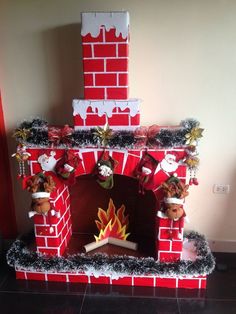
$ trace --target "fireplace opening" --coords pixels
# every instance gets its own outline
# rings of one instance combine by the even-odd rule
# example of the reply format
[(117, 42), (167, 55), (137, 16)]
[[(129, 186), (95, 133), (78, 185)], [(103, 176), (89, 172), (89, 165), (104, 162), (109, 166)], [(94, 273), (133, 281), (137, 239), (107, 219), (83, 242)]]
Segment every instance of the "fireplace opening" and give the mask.
[(138, 192), (138, 183), (136, 179), (122, 175), (114, 175), (114, 187), (110, 190), (102, 188), (96, 181), (96, 177), (89, 175), (78, 176), (75, 184), (70, 188), (72, 223), (73, 234), (66, 252), (71, 254), (84, 252), (84, 245), (95, 241), (94, 235), (98, 237), (99, 231), (95, 222), (98, 218), (98, 209), (100, 208), (106, 211), (111, 198), (117, 210), (124, 204), (125, 210), (124, 214), (129, 216), (129, 224), (127, 230), (130, 234), (127, 238), (128, 241), (136, 242), (139, 248), (135, 251), (130, 249), (112, 245), (113, 244), (107, 244), (88, 253), (92, 254), (100, 252), (112, 255), (118, 255), (151, 256), (155, 257), (155, 225), (156, 201), (153, 191), (148, 191), (143, 195)]

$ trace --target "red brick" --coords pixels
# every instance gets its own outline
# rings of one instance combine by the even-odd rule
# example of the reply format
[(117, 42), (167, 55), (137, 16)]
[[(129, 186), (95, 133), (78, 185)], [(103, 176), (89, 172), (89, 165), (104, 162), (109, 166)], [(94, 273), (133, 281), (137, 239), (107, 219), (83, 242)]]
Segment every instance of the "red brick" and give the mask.
[(94, 45), (94, 57), (116, 57), (116, 45), (114, 44), (98, 44)]
[(124, 153), (122, 152), (114, 152), (113, 150), (112, 154), (112, 158), (118, 162), (117, 166), (115, 167), (114, 172), (116, 174), (122, 174), (123, 164), (124, 157)]
[(109, 72), (115, 72), (113, 71), (120, 72), (127, 72), (128, 70), (128, 59), (126, 58), (118, 58), (114, 59), (107, 59), (106, 62), (106, 71)]
[(68, 281), (67, 280), (67, 278), (65, 274), (49, 274), (47, 275), (48, 281), (64, 282)]
[(177, 229), (166, 228), (164, 229), (159, 229), (159, 238), (164, 240), (167, 239), (172, 239), (170, 238), (178, 240), (178, 238), (179, 230)]
[(84, 44), (86, 45), (82, 45), (83, 58), (91, 58), (92, 56), (92, 45), (88, 44)]
[(126, 73), (119, 73), (119, 77), (118, 84), (120, 86), (128, 86), (128, 74)]
[(77, 126), (84, 126), (84, 121), (81, 117), (80, 115), (76, 115), (73, 117), (74, 125)]
[(84, 163), (84, 164), (86, 171), (87, 174), (92, 173), (92, 172), (94, 169), (96, 163), (95, 156), (93, 151), (89, 152), (84, 152), (82, 155)]
[(48, 237), (47, 239), (48, 247), (59, 247), (61, 240), (60, 242), (60, 238), (56, 237), (57, 238), (50, 238)]
[(89, 32), (86, 36), (82, 36), (82, 42), (86, 43), (89, 42), (103, 42), (103, 30), (101, 27), (99, 35), (96, 37), (92, 37), (90, 33)]
[(126, 37), (127, 38), (122, 38), (122, 37), (121, 33), (117, 38), (116, 35), (116, 30), (117, 29), (114, 28), (110, 29), (111, 30), (105, 32), (105, 41), (108, 42), (125, 42), (129, 39)]
[(139, 159), (141, 155), (141, 151), (139, 150), (129, 149), (128, 152), (128, 154), (137, 156)]
[(170, 242), (172, 241), (165, 241), (159, 240), (157, 244), (158, 250), (165, 251), (170, 251)]
[(146, 277), (134, 277), (134, 286), (147, 286), (154, 287), (154, 278)]
[(137, 157), (133, 156), (129, 154), (127, 158), (126, 163), (125, 165), (123, 174), (127, 176), (132, 176), (134, 172), (134, 170), (139, 162), (141, 160)]
[(103, 88), (86, 88), (85, 86), (84, 91), (84, 98), (87, 99), (105, 99), (105, 89)]
[(112, 285), (119, 285), (132, 286), (132, 277), (121, 277), (123, 278), (116, 279), (112, 279)]
[(64, 227), (62, 230), (61, 236), (63, 240), (65, 239), (66, 235), (68, 232), (68, 226), (66, 223)]
[(62, 256), (65, 251), (66, 247), (66, 245), (65, 240), (64, 240), (61, 245), (59, 251), (59, 256)]
[(64, 216), (64, 220), (66, 224), (69, 219), (71, 215), (70, 214), (70, 209), (68, 209), (65, 214)]
[(88, 283), (88, 276), (81, 274), (77, 274), (73, 275), (69, 275), (69, 282), (75, 282), (84, 283)]
[(171, 225), (171, 220), (168, 218), (159, 218), (158, 216), (157, 220), (157, 224), (161, 227), (170, 227)]
[(55, 226), (53, 226), (54, 230), (55, 228), (57, 233), (55, 234), (59, 235), (62, 230), (64, 226), (64, 223), (62, 218), (59, 223)]
[(49, 235), (53, 236), (55, 235), (55, 231), (54, 229), (52, 233), (51, 234), (49, 228), (51, 227), (47, 226), (35, 226), (35, 235), (38, 236), (36, 235), (43, 236), (51, 236)]
[(108, 118), (108, 123), (110, 126), (119, 125), (129, 125), (129, 115), (127, 114), (113, 114), (111, 118)]
[(181, 241), (172, 241), (172, 251), (175, 251), (182, 252), (183, 244), (183, 242)]
[(104, 276), (99, 276), (98, 278), (93, 276), (90, 276), (90, 283), (93, 284), (110, 284), (110, 277)]
[(86, 119), (86, 125), (89, 126), (101, 126), (105, 125), (106, 121), (106, 116), (104, 115), (100, 117), (97, 115), (95, 114), (91, 114), (93, 115), (88, 115)]
[(171, 253), (165, 252), (159, 252), (159, 260), (162, 262), (172, 262), (179, 261), (181, 256), (181, 254), (180, 253), (176, 253), (170, 252)]
[(198, 289), (199, 287), (199, 280), (201, 279), (187, 279), (183, 278), (185, 279), (179, 279), (178, 282), (178, 288), (183, 288)]
[(206, 279), (201, 279), (201, 284), (200, 288), (202, 289), (206, 289), (206, 285), (207, 283)]
[(36, 236), (35, 238), (37, 247), (45, 247), (46, 245), (45, 237), (38, 237)]
[(176, 279), (174, 278), (156, 278), (156, 287), (163, 287), (170, 288), (174, 288), (178, 287), (176, 285)]
[(40, 248), (38, 248), (38, 252), (43, 253), (54, 256), (54, 255), (58, 255), (58, 250), (56, 249)]
[(128, 88), (107, 88), (107, 99), (128, 99)]
[(93, 74), (84, 74), (84, 86), (94, 86), (93, 79)]
[(118, 44), (118, 57), (128, 57), (129, 53), (129, 45), (127, 44)]
[(130, 117), (130, 122), (131, 126), (139, 126), (140, 124), (140, 114), (136, 114), (134, 117)]
[(84, 59), (83, 62), (83, 68), (84, 72), (103, 72), (104, 70), (104, 60), (102, 59)]
[(37, 214), (33, 217), (34, 223), (35, 224), (42, 224), (43, 226), (44, 222), (44, 216), (42, 215)]
[(98, 86), (116, 86), (117, 84), (117, 78), (116, 74), (95, 74), (95, 85)]
[(25, 272), (21, 271), (16, 271), (16, 279), (26, 279), (26, 277)]
[(46, 280), (45, 275), (44, 273), (33, 273), (27, 272), (27, 279), (32, 280), (40, 280), (44, 281)]

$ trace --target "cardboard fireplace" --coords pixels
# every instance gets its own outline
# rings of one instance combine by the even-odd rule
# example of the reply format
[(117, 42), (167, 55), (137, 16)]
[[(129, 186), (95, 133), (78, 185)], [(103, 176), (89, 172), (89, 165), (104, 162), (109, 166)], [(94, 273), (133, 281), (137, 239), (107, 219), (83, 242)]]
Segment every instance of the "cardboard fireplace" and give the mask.
[[(49, 126), (45, 121), (38, 119), (22, 122), (14, 133), (18, 143), (17, 151), (14, 155), (19, 163), (19, 175), (22, 179), (24, 189), (32, 195), (32, 203), (28, 216), (34, 223), (34, 238), (26, 241), (17, 240), (8, 252), (8, 263), (15, 268), (17, 279), (92, 283), (119, 285), (205, 289), (206, 285), (206, 276), (214, 269), (214, 260), (204, 237), (196, 232), (184, 232), (184, 225), (187, 218), (184, 203), (189, 191), (189, 187), (198, 185), (196, 174), (199, 161), (197, 145), (203, 131), (195, 119), (185, 119), (176, 127), (162, 127), (155, 125), (148, 127), (140, 127), (139, 99), (129, 99), (128, 76), (129, 46), (129, 12), (95, 12), (82, 14), (82, 36), (84, 83), (84, 99), (73, 99), (74, 128), (67, 125), (60, 127)], [(25, 174), (25, 161), (29, 164), (29, 174)]]

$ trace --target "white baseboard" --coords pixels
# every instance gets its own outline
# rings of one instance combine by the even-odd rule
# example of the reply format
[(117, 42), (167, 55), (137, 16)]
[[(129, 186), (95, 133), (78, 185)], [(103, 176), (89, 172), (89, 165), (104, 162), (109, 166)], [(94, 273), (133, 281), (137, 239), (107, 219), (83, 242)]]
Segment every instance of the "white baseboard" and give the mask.
[(219, 240), (207, 239), (208, 243), (212, 252), (219, 252), (232, 253), (236, 253), (236, 240)]

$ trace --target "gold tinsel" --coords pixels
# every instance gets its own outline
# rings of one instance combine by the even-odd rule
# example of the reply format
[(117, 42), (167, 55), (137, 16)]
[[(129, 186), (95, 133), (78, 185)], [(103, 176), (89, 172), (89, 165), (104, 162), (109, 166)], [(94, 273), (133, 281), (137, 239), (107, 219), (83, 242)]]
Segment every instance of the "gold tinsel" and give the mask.
[(106, 146), (111, 138), (112, 138), (113, 133), (112, 128), (111, 130), (108, 124), (109, 123), (107, 123), (103, 126), (105, 127), (97, 127), (95, 133), (94, 131), (95, 138), (96, 136), (99, 140), (101, 144), (101, 145)]
[(194, 128), (192, 128), (190, 132), (185, 135), (186, 140), (186, 144), (188, 145), (192, 145), (198, 141), (198, 139), (202, 137), (202, 132), (203, 134), (204, 129), (196, 127)]

